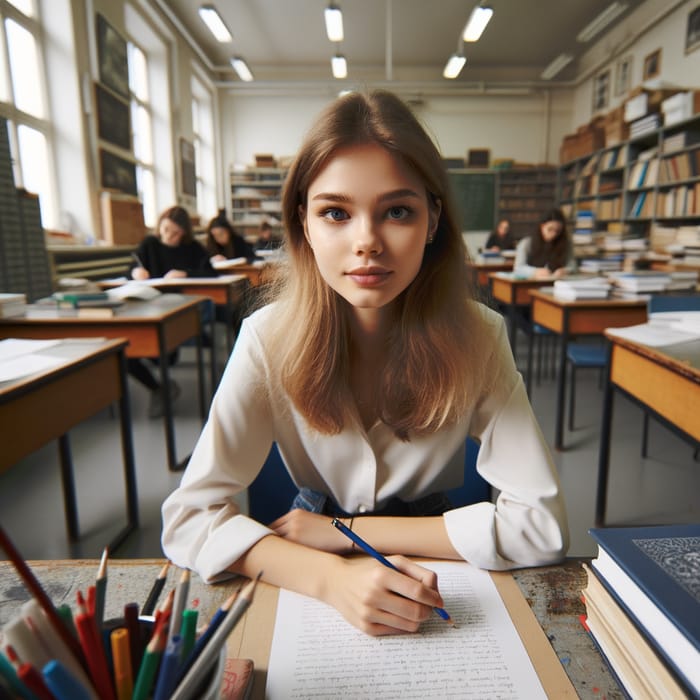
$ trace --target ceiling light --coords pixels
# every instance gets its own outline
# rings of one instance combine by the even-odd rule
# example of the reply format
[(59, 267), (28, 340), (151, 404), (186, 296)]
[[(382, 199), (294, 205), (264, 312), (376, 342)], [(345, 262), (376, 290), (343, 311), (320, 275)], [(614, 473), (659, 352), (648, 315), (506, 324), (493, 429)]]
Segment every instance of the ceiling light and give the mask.
[(211, 5), (201, 5), (198, 11), (201, 18), (214, 36), (219, 42), (224, 43), (232, 42), (234, 38), (216, 9)]
[(449, 79), (454, 79), (459, 75), (466, 62), (466, 56), (458, 54), (453, 54), (448, 60), (443, 71), (443, 77)]
[(332, 71), (334, 78), (338, 79), (342, 79), (347, 77), (347, 63), (345, 57), (341, 55), (334, 55), (331, 60), (332, 67)]
[(587, 42), (599, 33), (612, 22), (628, 8), (628, 4), (621, 2), (613, 2), (609, 7), (602, 12), (581, 31), (577, 36), (577, 40), (582, 43)]
[(560, 54), (545, 68), (541, 74), (541, 79), (548, 80), (552, 78), (562, 70), (567, 65), (573, 60), (573, 56), (569, 54)]
[(253, 76), (251, 72), (244, 59), (240, 57), (236, 56), (231, 59), (231, 64), (241, 80), (247, 82), (253, 81)]
[(328, 38), (331, 42), (337, 42), (342, 41), (344, 37), (342, 10), (331, 3), (324, 11), (326, 30)]
[(473, 9), (463, 32), (463, 40), (466, 42), (474, 42), (478, 40), (485, 29), (493, 14), (493, 9), (488, 6), (478, 6)]

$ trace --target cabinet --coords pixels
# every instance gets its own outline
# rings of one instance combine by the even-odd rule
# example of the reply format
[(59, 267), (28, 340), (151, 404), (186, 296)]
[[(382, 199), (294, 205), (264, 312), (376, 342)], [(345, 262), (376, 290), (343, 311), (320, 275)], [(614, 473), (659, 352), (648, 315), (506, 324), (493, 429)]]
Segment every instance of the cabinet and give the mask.
[(256, 237), (261, 222), (266, 221), (272, 226), (273, 235), (280, 239), (282, 235), (281, 206), (281, 192), (286, 173), (285, 169), (269, 167), (251, 167), (244, 170), (233, 170), (230, 175), (232, 219), (234, 227), (244, 236)]
[(640, 136), (564, 164), (558, 170), (559, 203), (573, 225), (587, 212), (594, 217), (596, 230), (609, 234), (606, 248), (610, 249), (610, 237), (618, 237), (620, 250), (643, 249), (651, 242), (653, 248), (656, 232), (696, 228), (700, 237), (700, 114), (675, 124), (654, 129)]
[(535, 166), (533, 167), (517, 167), (498, 171), (498, 197), (497, 220), (506, 219), (510, 221), (511, 230), (517, 239), (531, 234), (539, 222), (543, 214), (554, 206), (556, 199), (557, 172), (554, 166)]

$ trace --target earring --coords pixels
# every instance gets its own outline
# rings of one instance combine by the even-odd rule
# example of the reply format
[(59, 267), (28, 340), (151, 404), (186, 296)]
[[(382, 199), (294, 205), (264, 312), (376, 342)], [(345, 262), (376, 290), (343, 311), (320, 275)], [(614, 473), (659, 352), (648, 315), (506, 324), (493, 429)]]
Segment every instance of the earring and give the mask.
[(428, 236), (427, 240), (426, 245), (432, 244), (433, 240), (434, 240), (434, 236), (432, 234)]

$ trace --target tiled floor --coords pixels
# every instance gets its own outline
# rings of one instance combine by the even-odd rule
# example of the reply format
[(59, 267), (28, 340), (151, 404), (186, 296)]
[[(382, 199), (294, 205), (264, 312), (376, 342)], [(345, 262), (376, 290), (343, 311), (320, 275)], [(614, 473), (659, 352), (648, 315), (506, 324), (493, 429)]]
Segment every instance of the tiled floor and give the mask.
[[(105, 543), (119, 530), (124, 521), (124, 502), (118, 422), (106, 410), (72, 431), (71, 441), (77, 476), (79, 513), (83, 537), (79, 544), (69, 545), (65, 532), (62, 497), (56, 445), (50, 444), (0, 476), (0, 521), (27, 559), (98, 557)], [(700, 521), (700, 462), (693, 461), (693, 448), (657, 424), (652, 426), (647, 460), (640, 457), (641, 410), (626, 400), (617, 397), (607, 518), (611, 524), (663, 523)], [(602, 393), (598, 387), (597, 371), (580, 371), (577, 386), (577, 430), (566, 434), (567, 450), (554, 454), (567, 502), (571, 534), (570, 556), (594, 555), (595, 548), (587, 531), (593, 524)], [(113, 556), (118, 557), (160, 557), (160, 503), (176, 485), (181, 476), (167, 471), (162, 421), (147, 419), (147, 393), (138, 385), (130, 383), (141, 521), (142, 525)], [(187, 348), (172, 372), (184, 391), (176, 405), (176, 431), (179, 456), (185, 456), (193, 446), (201, 426), (196, 401), (186, 398), (196, 396), (194, 357)], [(533, 388), (533, 405), (547, 441), (553, 443), (555, 403), (555, 382), (549, 378)], [(524, 348), (519, 347), (518, 359), (524, 356)], [(11, 436), (3, 435), (2, 440), (11, 440)]]

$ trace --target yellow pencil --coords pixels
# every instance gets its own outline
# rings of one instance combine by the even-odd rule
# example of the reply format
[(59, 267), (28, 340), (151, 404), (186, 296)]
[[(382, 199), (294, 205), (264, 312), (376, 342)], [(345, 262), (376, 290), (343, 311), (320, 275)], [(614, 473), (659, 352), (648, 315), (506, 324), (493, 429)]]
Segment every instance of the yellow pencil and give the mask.
[(110, 636), (114, 670), (114, 678), (117, 700), (131, 700), (133, 688), (133, 673), (131, 663), (131, 659), (129, 641), (129, 634), (126, 628), (118, 628), (113, 630)]

